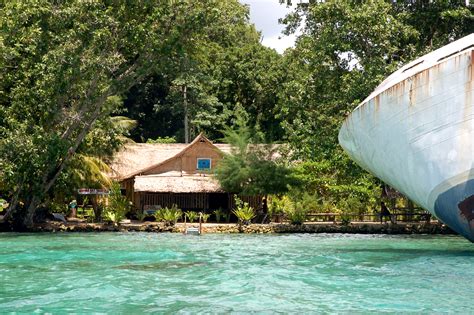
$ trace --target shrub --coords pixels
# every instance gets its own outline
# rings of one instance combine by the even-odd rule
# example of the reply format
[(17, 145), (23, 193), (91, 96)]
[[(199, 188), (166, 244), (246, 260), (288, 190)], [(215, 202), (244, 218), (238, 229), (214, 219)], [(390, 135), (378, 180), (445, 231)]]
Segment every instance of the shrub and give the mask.
[(205, 224), (207, 222), (211, 214), (202, 214), (202, 220)]
[(185, 214), (189, 221), (190, 222), (192, 223), (193, 222), (197, 219), (199, 218), (199, 214), (193, 211), (187, 211), (189, 212), (185, 212)]
[(175, 143), (177, 142), (175, 138), (174, 137), (170, 137), (166, 136), (167, 137), (159, 137), (155, 139), (147, 139), (146, 143), (151, 143), (149, 144), (157, 143), (161, 143), (166, 144)]
[(272, 196), (269, 203), (268, 204), (268, 212), (271, 220), (278, 219), (285, 214), (285, 208), (287, 203), (292, 201), (286, 196), (280, 197), (276, 196)]
[[(53, 213), (60, 213), (66, 215), (68, 211), (68, 208), (66, 203), (62, 202), (58, 202), (55, 200), (54, 200), (50, 202), (48, 206), (50, 212)], [(1, 206), (0, 209), (1, 211)]]
[(113, 183), (109, 195), (109, 205), (105, 208), (104, 217), (106, 220), (114, 223), (118, 223), (125, 218), (126, 213), (130, 210), (130, 202), (126, 197), (121, 194), (120, 184), (116, 183)]
[(286, 217), (290, 222), (292, 224), (300, 225), (304, 223), (307, 219), (308, 210), (302, 202), (296, 202), (292, 200), (287, 196), (283, 196), (280, 200), (280, 207), (282, 207)]
[(250, 207), (248, 203), (241, 200), (236, 195), (235, 197), (236, 209), (233, 210), (233, 212), (236, 216), (238, 218), (239, 224), (240, 225), (244, 224), (248, 225), (252, 219), (256, 216), (254, 209)]
[(182, 217), (182, 212), (175, 203), (171, 208), (166, 207), (159, 210), (155, 212), (155, 215), (156, 221), (163, 222), (167, 225), (168, 225), (172, 226), (176, 224), (178, 220)]
[(308, 210), (303, 207), (301, 203), (295, 203), (294, 207), (292, 208), (287, 208), (285, 209), (285, 213), (287, 217), (291, 224), (300, 225), (304, 223), (307, 219)]
[(220, 207), (219, 209), (218, 209), (213, 212), (215, 216), (216, 220), (216, 222), (220, 222), (221, 221), (221, 217), (224, 217), (225, 213)]
[(137, 210), (136, 216), (139, 221), (143, 221), (147, 215), (148, 214), (144, 212), (146, 211), (140, 210), (138, 212)]

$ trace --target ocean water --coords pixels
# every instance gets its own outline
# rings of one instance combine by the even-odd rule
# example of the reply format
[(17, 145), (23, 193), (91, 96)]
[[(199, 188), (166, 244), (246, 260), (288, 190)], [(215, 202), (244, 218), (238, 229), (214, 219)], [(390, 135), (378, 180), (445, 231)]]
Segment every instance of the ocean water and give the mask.
[(450, 236), (399, 236), (322, 234), (246, 235), (211, 234), (200, 236), (187, 236), (178, 234), (126, 233), (0, 234), (0, 313), (12, 312), (25, 313), (111, 313), (115, 314), (158, 313), (368, 313), (392, 312), (445, 313), (474, 313), (472, 302), (474, 295), (474, 245), (462, 238)]

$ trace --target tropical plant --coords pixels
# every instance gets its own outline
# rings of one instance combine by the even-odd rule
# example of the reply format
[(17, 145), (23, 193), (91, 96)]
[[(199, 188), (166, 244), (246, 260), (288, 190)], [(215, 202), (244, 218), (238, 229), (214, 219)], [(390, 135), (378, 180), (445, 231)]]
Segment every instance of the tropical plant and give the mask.
[(173, 204), (171, 208), (166, 207), (161, 209), (157, 210), (154, 215), (157, 221), (162, 222), (163, 222), (167, 225), (168, 225), (172, 226), (176, 224), (178, 220), (182, 217), (182, 211), (178, 208), (176, 204)]
[(270, 217), (271, 220), (279, 220), (285, 213), (285, 208), (287, 203), (291, 201), (287, 195), (279, 196), (273, 195), (269, 197), (268, 209), (268, 213)]
[(217, 224), (218, 223), (221, 221), (221, 217), (224, 217), (225, 213), (220, 207), (219, 209), (218, 209), (213, 212), (215, 216)]
[(136, 214), (137, 220), (142, 221), (144, 220), (147, 215), (145, 212), (146, 211), (140, 210), (136, 212)]
[(198, 220), (199, 214), (193, 211), (188, 211), (184, 213), (186, 214), (185, 215), (191, 223), (195, 221), (197, 218)]
[(247, 202), (243, 202), (241, 199), (236, 196), (234, 198), (236, 204), (236, 208), (232, 211), (236, 216), (240, 225), (246, 225), (250, 224), (250, 222), (256, 215), (254, 210)]
[(125, 218), (126, 213), (130, 210), (130, 201), (126, 197), (121, 194), (120, 183), (114, 182), (110, 190), (108, 201), (108, 206), (106, 206), (105, 211), (103, 215), (106, 220), (114, 223), (118, 223)]
[(301, 202), (296, 201), (292, 200), (289, 196), (284, 196), (276, 201), (276, 206), (279, 210), (283, 211), (286, 217), (290, 222), (292, 224), (300, 225), (306, 221), (307, 217), (308, 211)]
[(232, 148), (232, 154), (226, 155), (223, 158), (215, 169), (215, 175), (221, 186), (227, 191), (234, 193), (245, 195), (258, 195), (279, 194), (287, 192), (291, 186), (298, 186), (299, 182), (293, 175), (292, 170), (282, 161), (275, 161), (274, 156), (277, 156), (277, 146), (269, 144), (265, 145), (262, 144), (264, 140), (262, 134), (247, 125), (247, 121), (243, 118), (238, 120), (236, 128), (228, 128), (222, 132), (225, 134), (224, 141), (231, 144)]
[(205, 213), (201, 215), (202, 219), (203, 222), (206, 223), (207, 223), (208, 220), (211, 214)]

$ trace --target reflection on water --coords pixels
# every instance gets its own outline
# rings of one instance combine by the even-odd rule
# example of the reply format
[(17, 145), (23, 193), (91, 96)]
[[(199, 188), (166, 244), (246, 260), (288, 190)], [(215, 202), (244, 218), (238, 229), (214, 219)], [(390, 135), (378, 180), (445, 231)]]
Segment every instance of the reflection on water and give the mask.
[(118, 233), (12, 234), (0, 234), (0, 313), (10, 312), (91, 313), (173, 313), (177, 312), (198, 313), (260, 312), (307, 313), (321, 312), (338, 313), (377, 313), (382, 312), (469, 313), (471, 309), (467, 301), (474, 289), (474, 246), (463, 238), (448, 236), (407, 236), (312, 234), (263, 235), (204, 235), (200, 237), (191, 237), (178, 234)]

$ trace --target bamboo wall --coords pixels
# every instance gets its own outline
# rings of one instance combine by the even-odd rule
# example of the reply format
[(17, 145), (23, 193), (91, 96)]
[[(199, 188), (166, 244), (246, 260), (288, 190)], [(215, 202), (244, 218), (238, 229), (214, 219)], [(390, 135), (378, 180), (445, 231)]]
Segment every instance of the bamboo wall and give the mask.
[[(204, 210), (209, 209), (209, 199), (213, 197), (206, 193), (184, 193), (180, 194), (166, 193), (145, 193), (135, 193), (135, 205), (137, 209), (154, 208), (161, 206), (162, 208), (167, 207), (171, 207), (174, 203), (181, 209), (186, 209)], [(257, 210), (262, 208), (262, 196), (240, 196), (239, 199), (250, 204), (248, 205)], [(235, 202), (231, 194), (229, 196), (228, 201), (227, 210), (235, 209)], [(215, 210), (214, 208), (209, 210)]]
[(140, 203), (143, 208), (150, 206), (152, 207), (161, 206), (162, 208), (166, 207), (170, 207), (175, 204), (181, 209), (209, 209), (209, 199), (208, 194), (204, 193), (178, 194), (168, 193), (140, 193)]

